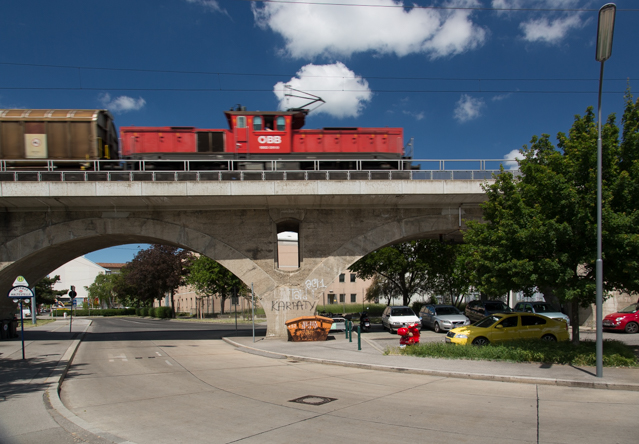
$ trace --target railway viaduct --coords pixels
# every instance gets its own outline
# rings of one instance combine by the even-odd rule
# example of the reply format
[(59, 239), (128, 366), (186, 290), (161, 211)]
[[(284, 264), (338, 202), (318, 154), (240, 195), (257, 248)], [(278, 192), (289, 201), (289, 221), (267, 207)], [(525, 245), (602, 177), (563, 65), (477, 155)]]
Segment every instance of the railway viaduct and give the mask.
[[(460, 239), (466, 220), (481, 220), (480, 204), (485, 198), (481, 180), (378, 180), (293, 181), (272, 181), (96, 182), (0, 182), (0, 296), (6, 294), (17, 275), (23, 275), (29, 283), (34, 283), (68, 261), (95, 250), (128, 243), (157, 243), (173, 245), (203, 254), (219, 262), (249, 285), (253, 284), (268, 321), (267, 336), (286, 337), (285, 321), (300, 316), (313, 314), (326, 286), (351, 264), (369, 252), (394, 243), (420, 238)], [(290, 270), (277, 268), (277, 232), (291, 230), (299, 232), (299, 268)], [(0, 298), (0, 318), (6, 318), (15, 310), (15, 306), (5, 295)]]

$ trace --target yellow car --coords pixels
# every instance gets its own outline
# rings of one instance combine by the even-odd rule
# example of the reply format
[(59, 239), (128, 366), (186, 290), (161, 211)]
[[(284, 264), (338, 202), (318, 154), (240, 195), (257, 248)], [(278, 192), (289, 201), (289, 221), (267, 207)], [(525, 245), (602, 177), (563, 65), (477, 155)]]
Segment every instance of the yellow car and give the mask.
[(568, 325), (563, 319), (551, 319), (544, 316), (528, 313), (501, 313), (485, 317), (472, 325), (455, 328), (449, 331), (445, 339), (445, 343), (483, 345), (521, 339), (539, 339), (547, 341), (565, 341), (569, 340)]

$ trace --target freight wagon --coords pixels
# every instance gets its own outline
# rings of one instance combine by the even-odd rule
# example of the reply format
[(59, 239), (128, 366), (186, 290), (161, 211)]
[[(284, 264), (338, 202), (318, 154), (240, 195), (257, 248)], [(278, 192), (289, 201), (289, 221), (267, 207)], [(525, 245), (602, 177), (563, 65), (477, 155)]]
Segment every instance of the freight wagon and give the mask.
[(13, 159), (55, 160), (59, 159), (70, 160), (86, 160), (117, 159), (119, 151), (118, 134), (114, 124), (112, 115), (106, 110), (70, 110), (0, 109), (0, 159), (6, 160)]

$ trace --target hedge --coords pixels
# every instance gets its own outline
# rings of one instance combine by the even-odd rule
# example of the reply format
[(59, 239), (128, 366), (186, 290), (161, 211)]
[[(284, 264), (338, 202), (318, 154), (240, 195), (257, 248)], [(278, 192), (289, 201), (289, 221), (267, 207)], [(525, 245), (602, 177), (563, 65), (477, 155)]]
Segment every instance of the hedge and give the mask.
[[(119, 316), (136, 315), (136, 309), (132, 308), (128, 308), (126, 309), (94, 309), (90, 310), (86, 309), (77, 309), (73, 310), (73, 316)], [(71, 310), (66, 309), (66, 310), (57, 309), (52, 311), (53, 315), (57, 317), (63, 317), (65, 312), (69, 317)]]

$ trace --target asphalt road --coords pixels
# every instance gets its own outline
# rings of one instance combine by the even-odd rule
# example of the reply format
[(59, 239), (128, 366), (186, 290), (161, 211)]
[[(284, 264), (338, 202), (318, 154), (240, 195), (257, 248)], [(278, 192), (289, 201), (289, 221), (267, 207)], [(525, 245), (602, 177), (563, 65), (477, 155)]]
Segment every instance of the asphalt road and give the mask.
[[(190, 443), (303, 443), (356, 441), (370, 443), (408, 442), (501, 443), (626, 443), (636, 441), (636, 412), (639, 405), (639, 392), (603, 390), (482, 381), (383, 372), (277, 359), (242, 352), (221, 341), (219, 337), (235, 335), (235, 325), (191, 324), (171, 321), (98, 318), (79, 348), (61, 391), (62, 402), (74, 413), (94, 426), (137, 444)], [(241, 326), (240, 335), (251, 335), (250, 326)], [(305, 404), (291, 401), (310, 395)]]

